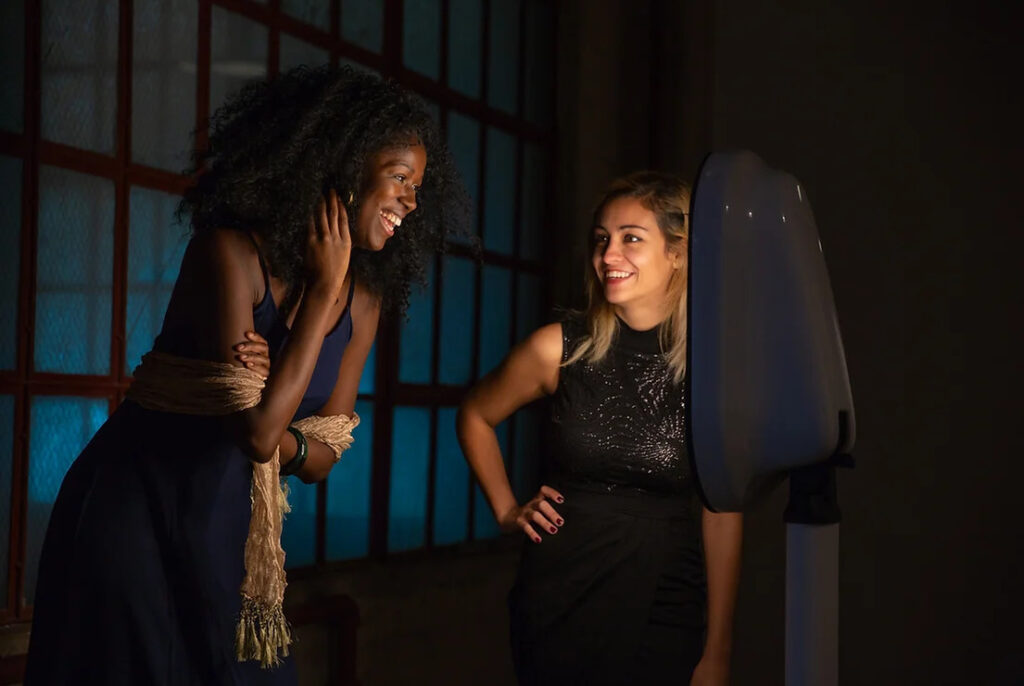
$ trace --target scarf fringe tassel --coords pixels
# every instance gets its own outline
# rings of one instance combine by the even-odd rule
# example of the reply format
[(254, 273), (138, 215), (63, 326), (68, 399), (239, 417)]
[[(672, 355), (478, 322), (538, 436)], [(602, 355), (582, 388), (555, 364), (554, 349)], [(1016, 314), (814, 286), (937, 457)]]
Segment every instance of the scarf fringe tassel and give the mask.
[(259, 600), (245, 596), (243, 600), (241, 611), (236, 631), (236, 656), (239, 661), (250, 660), (258, 660), (263, 669), (279, 666), (282, 658), (289, 656), (289, 646), (292, 641), (291, 630), (280, 605), (270, 607)]

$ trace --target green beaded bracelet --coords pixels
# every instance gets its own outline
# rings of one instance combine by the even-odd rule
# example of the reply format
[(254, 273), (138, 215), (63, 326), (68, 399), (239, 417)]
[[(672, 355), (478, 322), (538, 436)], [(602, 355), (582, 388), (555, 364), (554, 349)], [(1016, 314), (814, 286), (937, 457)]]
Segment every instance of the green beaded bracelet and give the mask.
[(280, 475), (285, 476), (295, 474), (302, 468), (308, 456), (308, 444), (306, 439), (302, 432), (293, 426), (288, 426), (287, 430), (294, 436), (297, 446), (297, 451), (293, 459), (280, 468)]

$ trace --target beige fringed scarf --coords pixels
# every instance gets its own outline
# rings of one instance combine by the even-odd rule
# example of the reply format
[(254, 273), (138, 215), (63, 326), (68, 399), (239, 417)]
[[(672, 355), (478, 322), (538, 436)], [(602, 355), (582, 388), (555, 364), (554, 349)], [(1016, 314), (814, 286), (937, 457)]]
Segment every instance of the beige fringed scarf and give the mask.
[[(253, 463), (251, 490), (252, 513), (245, 551), (245, 577), (240, 590), (243, 598), (236, 634), (236, 654), (239, 660), (259, 660), (263, 668), (280, 664), (280, 656), (288, 656), (291, 639), (290, 630), (282, 609), (286, 580), (284, 568), (285, 554), (280, 544), (283, 516), (289, 509), (279, 476), (280, 459), (276, 450), (269, 463)], [(186, 414), (211, 416), (228, 414), (258, 405), (265, 383), (257, 373), (231, 364), (189, 359), (152, 351), (143, 357), (142, 364), (134, 370), (134, 381), (126, 396), (147, 409)], [(318, 440), (333, 450), (336, 461), (353, 442), (351, 432), (359, 424), (359, 417), (354, 412), (352, 417), (341, 415), (327, 417), (312, 416), (294, 423), (305, 436)]]

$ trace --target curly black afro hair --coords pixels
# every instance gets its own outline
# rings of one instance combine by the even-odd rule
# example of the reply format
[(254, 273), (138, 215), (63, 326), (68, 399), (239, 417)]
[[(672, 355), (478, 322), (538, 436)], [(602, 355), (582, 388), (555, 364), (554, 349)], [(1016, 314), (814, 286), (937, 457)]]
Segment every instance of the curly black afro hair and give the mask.
[[(412, 282), (423, 283), (424, 269), (431, 253), (443, 250), (448, 236), (465, 233), (470, 209), (467, 196), (439, 131), (419, 98), (394, 83), (347, 66), (314, 68), (298, 67), (271, 80), (247, 85), (217, 110), (211, 119), (208, 147), (194, 153), (191, 173), (199, 175), (195, 184), (187, 190), (179, 207), (179, 216), (189, 215), (194, 234), (226, 226), (259, 234), (271, 273), (287, 282), (294, 296), (304, 277), (304, 260), (309, 217), (319, 198), (332, 187), (343, 197), (362, 188), (365, 160), (381, 150), (416, 139), (425, 146), (428, 161), (422, 185), (417, 194), (417, 210), (406, 217), (401, 230), (378, 252), (353, 249), (350, 266), (356, 280), (382, 299), (384, 310), (405, 312)], [(349, 217), (358, 216), (358, 206), (349, 206)]]

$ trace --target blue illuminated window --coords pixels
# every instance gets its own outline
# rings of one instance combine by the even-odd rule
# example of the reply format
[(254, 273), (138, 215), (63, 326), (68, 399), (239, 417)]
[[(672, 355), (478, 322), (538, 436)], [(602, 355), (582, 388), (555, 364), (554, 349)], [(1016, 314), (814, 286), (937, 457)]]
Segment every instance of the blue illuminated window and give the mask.
[(383, 7), (384, 3), (379, 0), (341, 0), (341, 34), (344, 39), (371, 51), (379, 53), (383, 47)]
[(107, 374), (110, 370), (111, 307), (113, 263), (114, 186), (111, 181), (52, 167), (40, 168), (40, 203), (38, 232), (35, 352), (35, 369), (41, 371), (74, 374)]
[[(11, 482), (13, 466), (14, 408), (14, 397), (7, 395), (0, 395), (0, 503), (8, 504), (12, 502)], [(0, 588), (6, 588), (8, 580), (10, 525), (10, 506), (2, 506), (0, 510)], [(0, 593), (0, 609), (5, 609), (7, 605), (7, 593)]]
[(360, 423), (353, 433), (354, 442), (331, 471), (327, 484), (326, 521), (326, 553), (329, 560), (351, 559), (367, 555), (369, 551), (370, 497), (373, 448), (373, 402), (361, 401), (356, 404), (356, 411), (360, 418)]
[(49, 396), (37, 396), (31, 401), (30, 436), (30, 450), (28, 472), (25, 581), (23, 589), (24, 598), (30, 602), (34, 596), (40, 551), (52, 507), (66, 472), (72, 463), (108, 416), (108, 400), (102, 399)]
[(482, 376), (498, 365), (508, 352), (510, 344), (510, 333), (513, 325), (511, 296), (512, 290), (512, 271), (505, 268), (487, 264), (483, 269), (481, 301), (480, 348), (478, 375)]
[(511, 135), (491, 126), (487, 132), (487, 146), (484, 243), (487, 249), (506, 254), (513, 254), (515, 213), (515, 177), (516, 139)]
[(393, 552), (422, 547), (425, 543), (427, 503), (427, 481), (429, 473), (430, 433), (430, 409), (398, 406), (394, 411), (394, 428), (392, 442), (391, 478), (389, 496), (388, 535), (388, 551)]
[(432, 261), (427, 270), (428, 286), (421, 290), (414, 290), (411, 296), (406, 320), (402, 324), (400, 341), (399, 378), (402, 382), (427, 384), (431, 382), (432, 376), (431, 372), (433, 345), (434, 307), (434, 270)]
[(470, 260), (454, 257), (445, 257), (444, 262), (440, 319), (442, 345), (439, 354), (439, 382), (446, 384), (468, 384), (472, 378), (472, 363), (474, 332), (474, 318), (475, 266)]
[(20, 159), (0, 155), (0, 189), (3, 199), (0, 203), (0, 369), (13, 369), (16, 364), (17, 345), (16, 332), (20, 263), (22, 164)]
[(135, 187), (130, 192), (130, 211), (126, 319), (126, 373), (130, 373), (140, 363), (142, 355), (149, 351), (162, 325), (164, 314), (177, 278), (188, 240), (188, 229), (175, 221), (174, 212), (180, 198), (171, 194)]
[(469, 490), (469, 468), (463, 456), (455, 434), (455, 408), (439, 408), (437, 415), (437, 455), (434, 475), (435, 485), (435, 493), (444, 494), (434, 499), (433, 539), (436, 546), (462, 542), (467, 539)]
[[(0, 589), (13, 571), (25, 582), (13, 593), (31, 599), (49, 508), (67, 467), (127, 390), (131, 373), (160, 330), (191, 230), (173, 216), (188, 178), (193, 143), (206, 141), (205, 120), (245, 84), (298, 65), (345, 64), (392, 79), (419, 93), (441, 130), (469, 194), (470, 232), (481, 239), (455, 238), (444, 257), (430, 261), (425, 291), (413, 291), (406, 321), (383, 320), (358, 385), (356, 441), (321, 488), (292, 481), (292, 509), (283, 531), (288, 568), (495, 537), (498, 529), (473, 481), (454, 434), (455, 405), (463, 391), (500, 362), (512, 343), (544, 321), (545, 268), (554, 103), (554, 0), (294, 0), (204, 3), (200, 0), (131, 0), (131, 26), (122, 26), (118, 3), (101, 0), (74, 2), (10, 0), (0, 3), (0, 58), (8, 73), (0, 84), (0, 187), (0, 500)], [(532, 482), (538, 420), (521, 413), (499, 430), (516, 493)], [(31, 616), (31, 608), (0, 595), (0, 609), (19, 621)], [(37, 89), (26, 89), (24, 73), (37, 60)], [(10, 517), (10, 502), (26, 503), (27, 518)], [(22, 459), (28, 465), (24, 480), (11, 481)], [(28, 136), (25, 112), (40, 113)], [(122, 103), (117, 91), (122, 78), (131, 97)], [(11, 541), (25, 541), (9, 556)]]
[(403, 62), (407, 68), (436, 80), (440, 77), (441, 7), (441, 0), (404, 0), (403, 9)]

